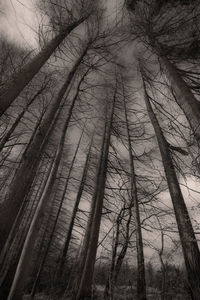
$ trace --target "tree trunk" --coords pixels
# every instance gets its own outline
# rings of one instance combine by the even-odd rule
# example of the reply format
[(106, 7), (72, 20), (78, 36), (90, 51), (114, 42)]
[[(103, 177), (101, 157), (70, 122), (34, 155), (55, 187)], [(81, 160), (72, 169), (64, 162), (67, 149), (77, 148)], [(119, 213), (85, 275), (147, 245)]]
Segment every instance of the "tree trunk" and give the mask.
[(9, 79), (7, 83), (3, 87), (0, 92), (0, 117), (4, 113), (25, 87), (32, 79), (36, 75), (40, 69), (45, 63), (56, 49), (73, 29), (83, 22), (88, 16), (82, 18), (69, 25), (50, 41), (34, 58)]
[(131, 196), (130, 205), (133, 206), (133, 210), (135, 218), (134, 217), (135, 222), (136, 234), (137, 259), (137, 299), (140, 300), (146, 300), (146, 287), (145, 272), (144, 261), (143, 244), (141, 226), (139, 207), (137, 191), (136, 179), (134, 161), (134, 156), (133, 158), (131, 139), (129, 126), (128, 115), (125, 99), (124, 97), (124, 103), (125, 117), (127, 133), (128, 141), (129, 160), (130, 162), (131, 184)]
[(38, 129), (27, 151), (24, 153), (22, 161), (10, 186), (9, 192), (6, 196), (4, 202), (0, 204), (0, 249), (2, 248), (7, 238), (20, 208), (22, 202), (27, 192), (30, 188), (34, 178), (36, 170), (40, 161), (40, 157), (44, 149), (50, 135), (59, 116), (61, 108), (60, 107), (61, 104), (66, 91), (70, 84), (83, 58), (86, 54), (88, 49), (88, 45), (80, 57), (75, 64), (73, 68), (70, 72), (64, 84), (60, 90), (56, 99), (47, 115)]
[[(34, 249), (34, 245), (37, 238), (38, 232), (42, 221), (44, 217), (46, 207), (49, 203), (50, 196), (54, 182), (55, 181), (57, 172), (62, 156), (65, 139), (66, 134), (69, 123), (72, 111), (70, 108), (70, 112), (65, 122), (62, 132), (59, 144), (56, 152), (55, 157), (52, 163), (46, 184), (38, 205), (27, 235), (23, 248), (16, 272), (10, 292), (8, 300), (21, 300), (23, 297), (23, 291), (28, 278), (29, 270), (30, 263), (32, 254)], [(73, 102), (71, 108), (74, 104)]]
[(169, 60), (166, 56), (161, 54), (160, 56), (161, 58), (161, 63), (164, 67), (166, 71), (167, 76), (171, 86), (175, 94), (177, 103), (183, 111), (190, 125), (195, 137), (198, 143), (199, 141), (200, 143), (200, 105), (199, 101), (197, 101), (195, 97), (186, 83), (178, 72), (176, 68)]
[(119, 213), (116, 222), (116, 234), (113, 238), (112, 252), (111, 265), (110, 271), (106, 284), (104, 294), (104, 299), (108, 299), (111, 300), (113, 299), (114, 289), (114, 282), (113, 282), (115, 270), (115, 264), (117, 255), (117, 251), (119, 243), (119, 239), (121, 220), (121, 215), (123, 214), (124, 208), (124, 206)]
[(63, 273), (68, 250), (71, 238), (75, 220), (78, 209), (79, 204), (81, 199), (84, 188), (85, 182), (86, 181), (89, 164), (90, 156), (91, 156), (92, 140), (91, 141), (90, 146), (88, 152), (85, 163), (84, 167), (80, 184), (73, 209), (71, 218), (67, 234), (60, 259), (60, 261), (58, 267), (58, 274), (57, 278), (60, 279), (62, 278)]
[[(81, 140), (84, 132), (84, 128), (83, 130), (76, 148), (68, 174), (65, 185), (59, 205), (58, 210), (56, 214), (56, 217), (54, 221), (53, 227), (51, 231), (51, 232), (46, 249), (38, 271), (36, 277), (36, 281), (35, 279), (34, 284), (31, 293), (31, 298), (34, 298), (34, 296), (36, 292), (37, 286), (39, 282), (40, 276), (44, 266), (52, 241), (58, 221), (60, 215), (61, 209), (62, 211), (63, 204), (68, 186), (72, 170), (74, 166), (75, 158), (76, 160), (77, 154), (80, 146)], [(76, 98), (78, 97), (73, 97)]]
[(157, 139), (161, 155), (165, 173), (174, 209), (177, 224), (184, 257), (187, 273), (189, 286), (194, 300), (198, 300), (200, 293), (200, 254), (197, 241), (195, 236), (190, 218), (182, 194), (173, 164), (170, 151), (168, 147), (168, 144), (159, 125), (158, 121), (154, 113), (149, 100), (144, 81), (144, 94), (147, 110), (154, 129), (156, 134)]
[[(117, 256), (117, 252), (119, 244), (119, 239), (121, 222), (125, 212), (125, 204), (121, 209), (116, 220), (116, 234), (114, 239), (114, 243), (112, 251), (112, 256), (110, 272), (105, 288), (104, 295), (104, 299), (113, 299), (115, 285), (116, 283), (116, 265), (117, 267), (116, 261), (118, 260)], [(124, 248), (124, 243), (123, 246)]]
[(98, 241), (101, 219), (105, 187), (106, 182), (107, 166), (109, 150), (111, 133), (112, 128), (112, 124), (114, 112), (115, 102), (116, 97), (117, 85), (116, 85), (112, 102), (112, 106), (109, 121), (106, 132), (105, 140), (103, 150), (103, 154), (102, 152), (100, 162), (97, 180), (94, 193), (96, 199), (93, 199), (95, 203), (94, 215), (92, 219), (92, 224), (91, 229), (85, 262), (82, 274), (81, 273), (81, 278), (80, 285), (76, 297), (77, 300), (87, 299), (90, 297), (91, 293), (93, 277)]
[[(86, 229), (82, 247), (81, 249), (79, 261), (79, 265), (76, 278), (74, 283), (73, 292), (76, 298), (77, 293), (79, 289), (80, 284), (86, 259), (89, 242), (91, 234), (93, 218), (94, 218), (95, 208), (98, 190), (97, 187), (94, 192), (91, 203), (90, 211)], [(101, 170), (101, 166), (103, 157), (104, 145), (106, 133), (106, 122), (105, 125), (102, 141), (100, 153), (100, 157), (97, 169), (96, 180), (96, 187), (98, 186), (98, 181), (100, 176)]]
[[(24, 217), (25, 210), (27, 205), (27, 198), (25, 198), (22, 206), (21, 207), (8, 238), (0, 256), (0, 299), (2, 300), (6, 300), (8, 296), (16, 270), (25, 239), (27, 233), (32, 219), (31, 213), (35, 211), (34, 204), (35, 200), (34, 200), (29, 214), (27, 218), (27, 224), (23, 225), (23, 229), (19, 230), (19, 228), (21, 221)], [(40, 187), (44, 186), (45, 184), (42, 179), (35, 198), (37, 198), (37, 194), (41, 191)], [(14, 252), (12, 249), (14, 246)]]
[(129, 217), (126, 224), (126, 239), (125, 243), (124, 243), (119, 255), (116, 261), (115, 271), (114, 276), (114, 284), (118, 283), (117, 282), (118, 277), (121, 269), (122, 264), (128, 249), (130, 237), (129, 235), (130, 229), (130, 224), (132, 217), (132, 208), (130, 205), (129, 210)]

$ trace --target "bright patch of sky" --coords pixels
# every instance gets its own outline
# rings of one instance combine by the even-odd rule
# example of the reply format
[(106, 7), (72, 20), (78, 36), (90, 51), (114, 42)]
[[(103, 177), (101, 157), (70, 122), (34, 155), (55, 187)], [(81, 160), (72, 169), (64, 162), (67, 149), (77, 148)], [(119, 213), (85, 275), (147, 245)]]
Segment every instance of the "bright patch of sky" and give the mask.
[(8, 41), (16, 44), (19, 46), (25, 46), (29, 48), (38, 48), (38, 38), (37, 34), (39, 26), (41, 19), (41, 15), (39, 11), (36, 6), (36, 0), (1, 0), (0, 5), (0, 34), (4, 37), (8, 39)]
[[(40, 24), (46, 22), (41, 13), (37, 7), (38, 0), (0, 0), (0, 35), (1, 35), (8, 39), (8, 41), (16, 44), (19, 46), (25, 46), (29, 48), (38, 48), (38, 31)], [(116, 20), (120, 18), (120, 8), (123, 2), (122, 1), (112, 0), (108, 1), (102, 0), (103, 4), (106, 9), (106, 16), (110, 24), (114, 19)]]

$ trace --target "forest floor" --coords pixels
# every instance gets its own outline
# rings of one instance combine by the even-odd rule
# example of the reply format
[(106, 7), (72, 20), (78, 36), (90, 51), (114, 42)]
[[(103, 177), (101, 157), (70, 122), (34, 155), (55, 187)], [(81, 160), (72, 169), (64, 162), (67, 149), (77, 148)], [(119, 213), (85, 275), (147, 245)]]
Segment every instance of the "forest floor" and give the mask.
[[(114, 300), (137, 300), (135, 287), (133, 288), (125, 286), (121, 286), (116, 288), (114, 296)], [(48, 295), (45, 295), (41, 293), (42, 294), (37, 294), (34, 299), (37, 300), (72, 300), (71, 297), (67, 296), (59, 297), (52, 297)], [(172, 293), (168, 293), (164, 296), (166, 300), (190, 300), (190, 299), (185, 293), (177, 294)], [(150, 300), (160, 300), (161, 298), (160, 292), (156, 289), (152, 288), (147, 288), (147, 299)], [(94, 295), (95, 296), (90, 299), (99, 300), (104, 300), (104, 287), (102, 286), (96, 286), (96, 290)], [(27, 295), (25, 295), (23, 300), (30, 300), (31, 298)]]

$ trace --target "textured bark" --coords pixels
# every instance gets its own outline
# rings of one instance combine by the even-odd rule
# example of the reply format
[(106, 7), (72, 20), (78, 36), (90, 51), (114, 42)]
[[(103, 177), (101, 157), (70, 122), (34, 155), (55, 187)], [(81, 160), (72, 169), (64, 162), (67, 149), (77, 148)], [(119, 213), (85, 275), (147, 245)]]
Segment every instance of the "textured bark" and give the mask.
[(23, 293), (24, 287), (27, 281), (30, 270), (29, 271), (30, 266), (31, 258), (34, 248), (40, 226), (43, 219), (46, 207), (49, 203), (50, 196), (54, 182), (55, 182), (57, 172), (62, 156), (65, 139), (66, 134), (69, 123), (71, 112), (70, 112), (67, 118), (63, 127), (61, 136), (59, 144), (56, 152), (55, 157), (50, 168), (50, 172), (49, 172), (47, 181), (32, 221), (25, 241), (19, 262), (17, 268), (14, 280), (7, 300), (18, 300), (23, 298)]
[(133, 210), (135, 223), (136, 232), (136, 236), (137, 258), (137, 299), (140, 300), (146, 300), (146, 286), (145, 273), (144, 260), (143, 245), (142, 234), (140, 216), (139, 205), (137, 191), (136, 177), (135, 172), (134, 159), (132, 151), (132, 146), (129, 125), (128, 114), (125, 99), (124, 97), (124, 104), (125, 116), (127, 135), (128, 139), (128, 143), (129, 159), (130, 163), (131, 183), (131, 196), (130, 205), (133, 206)]
[(112, 102), (112, 106), (107, 128), (106, 133), (104, 144), (103, 154), (101, 158), (101, 162), (99, 166), (99, 175), (97, 178), (95, 189), (95, 204), (94, 215), (92, 219), (92, 223), (90, 235), (89, 240), (85, 262), (81, 278), (79, 289), (76, 296), (76, 300), (83, 299), (87, 299), (90, 297), (91, 293), (93, 277), (98, 241), (101, 219), (105, 187), (106, 182), (107, 166), (109, 150), (111, 133), (112, 128), (112, 124), (114, 112), (116, 94), (117, 86), (115, 87), (114, 96)]
[(35, 57), (18, 72), (11, 77), (8, 81), (3, 87), (0, 92), (0, 114), (1, 116), (17, 97), (20, 93), (38, 72), (40, 69), (49, 58), (56, 49), (67, 36), (70, 32), (85, 20), (88, 16), (81, 18), (73, 23), (69, 25), (64, 29), (47, 44)]
[(197, 241), (195, 236), (190, 218), (184, 200), (179, 184), (176, 174), (168, 144), (159, 125), (158, 121), (154, 113), (150, 103), (144, 81), (144, 94), (147, 110), (151, 121), (155, 131), (161, 155), (165, 173), (174, 209), (177, 224), (184, 257), (187, 273), (189, 286), (191, 291), (192, 296), (194, 300), (198, 300), (200, 293), (200, 254)]
[(192, 92), (186, 83), (178, 72), (175, 66), (171, 63), (167, 57), (161, 54), (161, 63), (166, 71), (167, 76), (171, 86), (172, 87), (176, 97), (176, 100), (178, 104), (183, 111), (190, 125), (195, 137), (198, 142), (200, 141), (200, 103), (196, 99)]
[(28, 150), (24, 153), (22, 161), (10, 186), (9, 192), (6, 196), (4, 202), (0, 204), (0, 249), (2, 248), (7, 238), (20, 208), (22, 202), (25, 196), (30, 188), (32, 183), (34, 179), (35, 173), (39, 163), (41, 155), (45, 147), (49, 137), (59, 116), (62, 102), (65, 94), (83, 58), (87, 54), (88, 47), (86, 47), (82, 54), (77, 61), (68, 76), (65, 82), (59, 92), (58, 95), (43, 121), (41, 125), (38, 129), (31, 143), (28, 148)]

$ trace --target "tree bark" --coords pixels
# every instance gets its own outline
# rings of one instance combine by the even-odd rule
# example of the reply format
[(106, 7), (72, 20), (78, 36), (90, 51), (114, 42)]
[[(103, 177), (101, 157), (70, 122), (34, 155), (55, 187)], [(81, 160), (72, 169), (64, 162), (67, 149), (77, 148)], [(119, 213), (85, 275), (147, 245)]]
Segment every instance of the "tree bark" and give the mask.
[(83, 271), (81, 275), (81, 279), (79, 288), (76, 296), (76, 300), (88, 299), (90, 297), (91, 293), (93, 277), (98, 241), (101, 219), (105, 187), (106, 182), (107, 166), (109, 150), (111, 133), (112, 129), (112, 124), (116, 97), (117, 85), (115, 88), (112, 104), (111, 112), (106, 132), (102, 156), (100, 160), (99, 171), (98, 170), (99, 175), (97, 178), (97, 180), (94, 193), (95, 197), (94, 201), (95, 203), (94, 215), (92, 219), (92, 223), (86, 257), (84, 266)]
[[(55, 218), (53, 226), (47, 245), (45, 252), (37, 273), (31, 293), (31, 298), (34, 298), (36, 292), (37, 286), (39, 282), (40, 276), (44, 266), (52, 241), (58, 221), (60, 215), (61, 209), (62, 211), (63, 204), (68, 186), (70, 178), (74, 164), (80, 145), (82, 137), (83, 137), (84, 129), (83, 130), (76, 148), (76, 150), (73, 156), (72, 162), (69, 170), (65, 185), (59, 205), (58, 210), (56, 214), (56, 218)], [(75, 99), (78, 97), (74, 97)]]
[(189, 286), (191, 291), (192, 296), (194, 300), (198, 300), (200, 293), (200, 254), (197, 241), (195, 236), (190, 218), (182, 194), (176, 174), (171, 155), (168, 146), (168, 144), (159, 125), (158, 121), (154, 113), (149, 100), (144, 80), (143, 79), (144, 87), (144, 96), (148, 113), (154, 129), (156, 134), (157, 139), (161, 155), (169, 190), (173, 205), (181, 243), (185, 262), (187, 273)]
[(67, 234), (64, 245), (62, 251), (58, 268), (58, 275), (57, 277), (61, 279), (63, 274), (65, 263), (67, 256), (69, 246), (71, 239), (73, 229), (76, 216), (80, 202), (84, 188), (85, 183), (87, 176), (89, 165), (90, 155), (91, 157), (92, 139), (90, 145), (88, 152), (85, 163), (84, 167), (80, 184), (73, 209)]
[(50, 135), (59, 116), (61, 108), (61, 104), (64, 96), (78, 68), (81, 63), (83, 58), (86, 54), (89, 46), (87, 46), (80, 57), (77, 61), (67, 77), (65, 82), (59, 92), (57, 97), (54, 102), (51, 108), (44, 119), (42, 124), (38, 129), (31, 143), (28, 148), (28, 150), (24, 153), (22, 161), (10, 186), (9, 192), (6, 196), (4, 202), (0, 204), (0, 248), (1, 250), (7, 238), (20, 208), (22, 202), (32, 183), (34, 179), (35, 173), (39, 163), (41, 155), (44, 149)]
[(115, 280), (116, 268), (117, 250), (119, 245), (119, 241), (120, 229), (121, 222), (124, 215), (125, 207), (126, 206), (123, 206), (120, 211), (116, 220), (116, 233), (114, 238), (113, 236), (114, 243), (112, 251), (112, 255), (110, 273), (108, 279), (106, 283), (104, 294), (104, 299), (108, 299), (111, 300), (113, 299), (115, 283), (117, 282)]
[[(8, 295), (8, 300), (21, 300), (23, 297), (23, 290), (28, 278), (30, 262), (30, 258), (32, 255), (34, 249), (34, 245), (36, 241), (38, 232), (42, 221), (44, 217), (46, 207), (49, 203), (50, 196), (54, 182), (55, 181), (57, 172), (62, 156), (65, 139), (66, 134), (70, 119), (72, 111), (71, 108), (68, 116), (63, 127), (61, 136), (59, 144), (56, 152), (55, 157), (52, 163), (46, 184), (38, 205), (34, 216), (29, 229), (18, 264), (16, 272), (10, 292), (9, 297)], [(74, 105), (73, 102), (71, 107)]]
[(126, 126), (128, 141), (128, 148), (130, 165), (131, 179), (131, 196), (130, 205), (133, 206), (133, 210), (135, 219), (136, 236), (137, 258), (137, 299), (140, 300), (146, 300), (146, 284), (145, 273), (144, 260), (143, 245), (142, 234), (140, 216), (139, 205), (138, 201), (137, 188), (135, 170), (133, 153), (132, 152), (132, 146), (130, 133), (128, 115), (125, 97), (124, 99), (124, 106), (125, 116)]
[(56, 49), (69, 34), (69, 33), (86, 19), (87, 19), (88, 15), (84, 16), (77, 21), (69, 25), (64, 29), (47, 44), (34, 58), (9, 79), (7, 83), (3, 87), (0, 92), (0, 117), (4, 113), (25, 87), (33, 78), (37, 74), (40, 69), (49, 58)]
[[(98, 190), (97, 188), (96, 188), (93, 195), (91, 203), (90, 211), (84, 238), (83, 243), (80, 254), (79, 262), (79, 266), (76, 278), (74, 283), (73, 292), (75, 297), (75, 299), (78, 292), (83, 272), (86, 259), (89, 242), (91, 234), (93, 218), (94, 218), (95, 208)], [(100, 175), (101, 171), (101, 167), (103, 156), (104, 147), (106, 132), (106, 123), (105, 121), (105, 126), (102, 141), (100, 153), (99, 163), (98, 164), (96, 178), (96, 182), (95, 186), (97, 187), (98, 186), (98, 182)]]
[(162, 64), (164, 68), (169, 81), (172, 88), (175, 94), (177, 103), (183, 111), (190, 125), (196, 139), (199, 144), (200, 141), (200, 103), (196, 99), (192, 92), (186, 83), (178, 72), (174, 64), (172, 64), (168, 58), (164, 55), (160, 54), (161, 66)]
[[(35, 200), (34, 198), (33, 203), (26, 221), (26, 225), (23, 225), (23, 229), (19, 230), (19, 227), (22, 219), (23, 219), (27, 204), (27, 196), (24, 201), (16, 218), (11, 231), (4, 247), (1, 253), (0, 258), (0, 300), (6, 300), (8, 296), (16, 270), (17, 266), (23, 246), (24, 241), (30, 225), (32, 217), (32, 212), (33, 214), (35, 210), (34, 205)], [(41, 187), (45, 185), (42, 179), (40, 184), (35, 199), (38, 194), (41, 190)]]
[(126, 224), (126, 240), (120, 252), (116, 261), (115, 271), (114, 276), (114, 284), (116, 284), (121, 268), (124, 258), (128, 249), (130, 237), (129, 235), (130, 229), (130, 224), (132, 217), (132, 208), (130, 205), (129, 210), (129, 217)]

